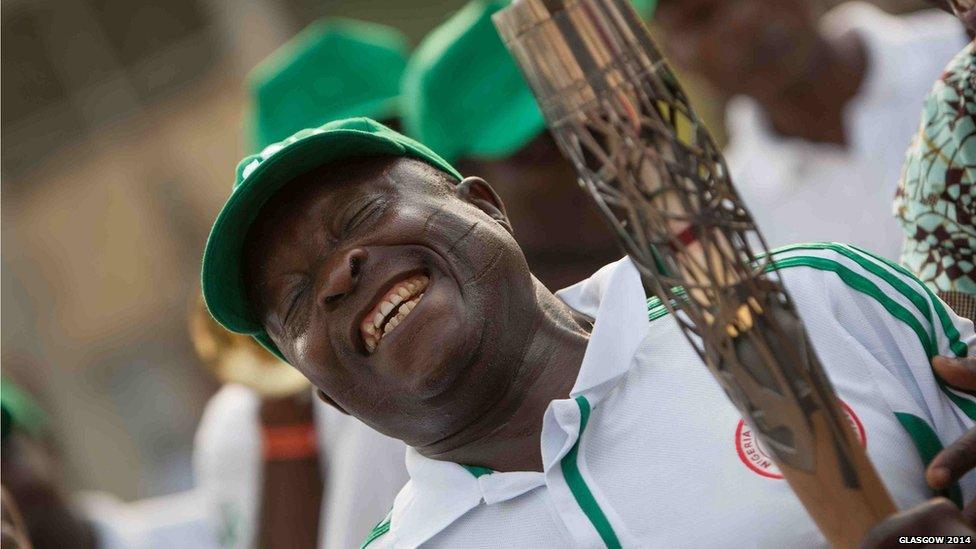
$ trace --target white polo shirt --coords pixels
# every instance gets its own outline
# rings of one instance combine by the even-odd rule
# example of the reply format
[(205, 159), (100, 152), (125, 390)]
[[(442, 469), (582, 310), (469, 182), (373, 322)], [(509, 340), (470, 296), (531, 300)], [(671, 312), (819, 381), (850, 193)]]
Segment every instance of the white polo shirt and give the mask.
[[(646, 301), (638, 273), (628, 258), (601, 269), (591, 278), (556, 294), (571, 307), (596, 319), (576, 383), (568, 398), (551, 401), (544, 416), (540, 449), (545, 472), (498, 472), (425, 458), (410, 448), (407, 452), (408, 483), (397, 497), (390, 513), (364, 542), (369, 549), (427, 547), (824, 547), (825, 540), (665, 309), (655, 300)], [(933, 496), (924, 481), (924, 465), (935, 453), (974, 425), (976, 398), (941, 385), (929, 366), (933, 354), (965, 355), (976, 340), (971, 323), (956, 316), (908, 272), (844, 244), (810, 244), (779, 250), (773, 255), (822, 362), (872, 460), (897, 504), (903, 508)], [(976, 474), (968, 474), (952, 494), (956, 500), (976, 496)]]

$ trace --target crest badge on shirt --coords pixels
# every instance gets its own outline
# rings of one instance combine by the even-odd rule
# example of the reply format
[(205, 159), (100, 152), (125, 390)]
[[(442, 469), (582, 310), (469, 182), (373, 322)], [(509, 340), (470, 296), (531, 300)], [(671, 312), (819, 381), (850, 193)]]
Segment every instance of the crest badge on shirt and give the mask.
[[(772, 459), (769, 452), (764, 448), (761, 442), (748, 425), (740, 418), (735, 431), (735, 446), (738, 455), (743, 464), (756, 474), (770, 479), (783, 479), (782, 475)], [(840, 402), (862, 446), (866, 447), (866, 434), (862, 423), (853, 410), (844, 401)]]

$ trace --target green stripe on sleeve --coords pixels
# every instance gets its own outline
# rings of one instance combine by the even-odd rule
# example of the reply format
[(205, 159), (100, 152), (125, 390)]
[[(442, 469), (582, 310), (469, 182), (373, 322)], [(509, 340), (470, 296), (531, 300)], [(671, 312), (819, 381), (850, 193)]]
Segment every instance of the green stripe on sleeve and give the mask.
[[(929, 337), (924, 328), (909, 311), (886, 295), (877, 286), (867, 279), (838, 263), (828, 259), (802, 256), (795, 256), (774, 261), (776, 266), (781, 269), (797, 266), (804, 266), (836, 272), (845, 283), (852, 288), (870, 296), (879, 302), (888, 312), (911, 328), (919, 339), (929, 361), (938, 353), (937, 343)], [(976, 420), (976, 403), (956, 394), (950, 390), (942, 379), (932, 369), (933, 377), (943, 394), (965, 414), (971, 419)]]
[(955, 393), (937, 376), (936, 376), (939, 386), (949, 399), (971, 419), (976, 421), (976, 403), (966, 398)]
[[(908, 433), (917, 449), (925, 467), (932, 461), (937, 454), (943, 450), (943, 446), (937, 435), (928, 423), (922, 419), (914, 415), (906, 413), (894, 412), (894, 414), (903, 427)], [(962, 508), (962, 494), (958, 483), (953, 483), (948, 490), (940, 491), (940, 495), (947, 497), (955, 503), (958, 507)]]
[[(883, 280), (914, 304), (920, 313), (932, 324), (932, 318), (929, 303), (921, 292), (917, 291), (896, 275), (867, 258), (864, 254), (845, 245), (834, 243), (809, 243), (807, 244), (797, 244), (779, 248), (772, 252), (772, 256), (781, 252), (786, 252), (798, 250), (826, 250), (833, 251), (853, 261), (866, 270)], [(934, 339), (934, 331), (929, 333)]]
[(668, 309), (655, 298), (653, 303), (649, 299), (648, 306), (648, 321), (653, 321), (658, 319), (669, 314)]
[(927, 356), (930, 360), (936, 353), (933, 342), (924, 328), (911, 312), (885, 294), (880, 288), (868, 279), (835, 261), (823, 258), (804, 256), (795, 256), (774, 261), (771, 265), (778, 269), (782, 269), (800, 266), (811, 267), (820, 270), (834, 272), (850, 287), (874, 299), (893, 316), (907, 325), (915, 332)]
[[(670, 312), (663, 302), (656, 296), (651, 296), (646, 302), (648, 313), (648, 320), (653, 321), (666, 315)], [(672, 292), (679, 297), (684, 298), (686, 297), (686, 293), (684, 289), (680, 287), (672, 287)], [(677, 304), (672, 299), (672, 306), (677, 306)]]
[[(934, 330), (929, 304), (935, 311), (950, 343), (950, 347), (957, 356), (965, 356), (968, 350), (940, 300), (923, 284), (918, 283), (928, 295), (928, 300), (904, 281), (858, 253), (878, 259), (905, 276), (917, 281), (914, 276), (902, 267), (868, 252), (838, 244), (800, 244), (775, 249), (770, 255), (805, 249), (834, 251), (849, 258), (867, 271), (879, 277), (915, 305)], [(926, 329), (910, 311), (891, 298), (872, 281), (834, 260), (819, 257), (798, 255), (784, 258), (774, 258), (766, 267), (766, 272), (794, 267), (808, 267), (836, 273), (849, 287), (873, 298), (893, 316), (904, 323), (915, 333), (929, 361), (938, 354), (938, 343), (934, 332)], [(932, 375), (940, 389), (952, 403), (970, 418), (976, 421), (976, 402), (954, 393), (932, 369)], [(651, 322), (669, 313), (658, 299), (652, 298), (648, 303), (648, 317)]]
[(560, 464), (562, 472), (569, 488), (581, 509), (590, 521), (608, 548), (613, 549), (619, 549), (621, 544), (607, 518), (583, 478), (577, 463), (579, 447), (590, 412), (590, 404), (584, 396), (578, 396), (575, 400), (580, 410), (580, 426), (578, 438), (571, 449), (562, 459)]
[[(933, 310), (935, 310), (949, 343), (950, 350), (958, 357), (964, 357), (968, 355), (968, 345), (960, 339), (960, 333), (951, 320), (944, 304), (923, 282), (917, 281), (927, 294)], [(951, 390), (945, 382), (933, 369), (932, 373), (939, 387), (949, 400), (971, 419), (976, 421), (976, 402), (960, 395)], [(853, 246), (855, 249), (884, 263), (900, 273), (917, 280), (906, 268), (883, 257), (878, 256), (866, 250)], [(936, 353), (938, 353), (938, 344), (934, 339), (932, 343)], [(930, 355), (929, 360), (935, 355)]]
[[(949, 342), (950, 348), (957, 356), (965, 356), (969, 348), (960, 339), (959, 331), (952, 322), (942, 302), (920, 281), (905, 268), (889, 260), (857, 247), (833, 243), (823, 244), (799, 244), (776, 249), (773, 254), (795, 250), (814, 249), (828, 249), (849, 258), (866, 270), (879, 277), (912, 302), (930, 324), (932, 330), (936, 329), (929, 308), (934, 309)], [(931, 370), (939, 388), (953, 404), (971, 419), (976, 420), (976, 403), (953, 392), (935, 372)], [(887, 265), (902, 275), (916, 281), (927, 295), (928, 299), (897, 276), (864, 256), (869, 256)], [(930, 361), (938, 352), (938, 341), (933, 330), (929, 331), (930, 343), (925, 349)], [(910, 324), (917, 335), (921, 327)]]
[[(957, 357), (965, 357), (968, 353), (968, 345), (960, 340), (960, 333), (949, 317), (944, 304), (923, 282), (918, 281), (919, 284), (927, 294), (932, 307), (936, 312), (945, 333), (946, 337), (949, 341), (950, 348)], [(904, 267), (888, 259), (856, 246), (850, 246), (850, 247), (883, 263), (905, 276), (918, 280), (913, 274)]]

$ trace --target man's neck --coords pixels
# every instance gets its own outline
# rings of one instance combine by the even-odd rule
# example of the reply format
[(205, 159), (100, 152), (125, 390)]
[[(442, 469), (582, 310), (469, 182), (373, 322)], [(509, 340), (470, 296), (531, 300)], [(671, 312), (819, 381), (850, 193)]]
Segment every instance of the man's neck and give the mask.
[(858, 93), (863, 81), (868, 62), (863, 41), (856, 33), (850, 32), (838, 37), (823, 40), (820, 47), (814, 54), (813, 62), (808, 63), (809, 69), (794, 79), (794, 83), (773, 96), (756, 98), (762, 106), (774, 130), (782, 136), (801, 138), (809, 141), (846, 145), (844, 111), (846, 106)]
[(584, 329), (568, 307), (535, 279), (539, 316), (511, 383), (495, 405), (462, 432), (429, 448), (417, 448), (420, 453), (432, 459), (485, 467), (497, 471), (542, 471), (542, 463), (540, 442), (543, 416), (551, 400), (568, 397), (578, 375), (588, 340), (589, 330)]

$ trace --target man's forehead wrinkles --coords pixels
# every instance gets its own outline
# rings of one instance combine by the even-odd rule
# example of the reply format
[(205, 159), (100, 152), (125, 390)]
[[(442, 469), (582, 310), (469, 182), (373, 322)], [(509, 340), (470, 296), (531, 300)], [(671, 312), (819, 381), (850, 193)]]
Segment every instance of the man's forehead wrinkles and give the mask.
[(394, 187), (398, 184), (398, 178), (395, 177), (393, 173), (392, 167), (383, 171), (383, 179), (385, 179), (387, 183)]
[(399, 159), (398, 161), (390, 162), (384, 164), (377, 170), (372, 173), (371, 179), (372, 187), (381, 186), (388, 189), (397, 189), (402, 181), (403, 165)]
[(400, 159), (389, 167), (392, 174), (392, 180), (394, 184), (401, 185), (405, 182), (423, 183), (426, 191), (438, 194), (445, 190), (452, 189), (453, 185), (445, 174), (436, 168), (424, 162), (412, 159)]

